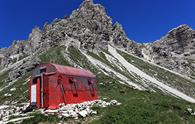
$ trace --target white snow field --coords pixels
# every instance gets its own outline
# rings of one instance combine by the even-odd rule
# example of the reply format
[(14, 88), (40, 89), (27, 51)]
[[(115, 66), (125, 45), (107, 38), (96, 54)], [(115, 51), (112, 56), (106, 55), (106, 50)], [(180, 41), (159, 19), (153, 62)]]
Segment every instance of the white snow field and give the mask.
[(149, 81), (157, 86), (161, 89), (163, 89), (167, 91), (169, 93), (173, 95), (181, 98), (192, 103), (195, 103), (195, 99), (189, 96), (188, 96), (180, 91), (177, 90), (163, 83), (148, 75), (144, 72), (139, 69), (125, 60), (116, 50), (116, 49), (109, 45), (108, 48), (109, 53), (119, 61), (129, 72), (130, 73), (134, 73), (143, 78)]

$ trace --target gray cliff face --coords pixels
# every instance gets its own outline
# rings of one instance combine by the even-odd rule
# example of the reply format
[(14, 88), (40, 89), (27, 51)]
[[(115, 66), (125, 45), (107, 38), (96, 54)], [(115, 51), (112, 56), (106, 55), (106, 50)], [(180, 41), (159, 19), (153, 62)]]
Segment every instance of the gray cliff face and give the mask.
[(4, 48), (0, 49), (0, 70), (2, 68), (1, 64), (2, 66), (3, 64), (4, 53), (7, 51), (5, 50), (7, 49)]
[(126, 46), (124, 47), (130, 46), (131, 42), (126, 36), (122, 28), (118, 23), (114, 25), (113, 26), (112, 21), (110, 17), (106, 15), (105, 9), (104, 7), (98, 4), (93, 4), (93, 2), (91, 1), (85, 0), (80, 6), (77, 10), (73, 11), (71, 15), (62, 19), (55, 19), (52, 24), (46, 24), (44, 27), (42, 40), (49, 43), (50, 45), (54, 46), (59, 44), (59, 43), (68, 45), (67, 44), (67, 42), (77, 42), (76, 44), (80, 49), (84, 49), (92, 51), (94, 50), (98, 51), (100, 48), (107, 49), (107, 44), (111, 43), (110, 42), (120, 46)]
[(150, 58), (153, 62), (167, 68), (188, 76), (195, 78), (193, 75), (194, 75), (194, 71), (195, 55), (195, 31), (188, 26), (186, 25), (182, 25), (172, 30), (165, 36), (158, 41), (157, 41), (146, 46), (146, 47), (144, 50), (145, 52)]
[(134, 51), (133, 49), (138, 46), (135, 42), (131, 41), (127, 38), (123, 29), (121, 25), (117, 23), (113, 25), (111, 18), (107, 15), (104, 7), (99, 4), (95, 4), (90, 0), (85, 0), (79, 7), (78, 9), (74, 10), (70, 16), (65, 17), (62, 19), (54, 19), (51, 24), (46, 23), (41, 31), (38, 27), (33, 29), (31, 34), (29, 36), (28, 40), (24, 41), (14, 41), (12, 45), (8, 48), (0, 51), (4, 51), (0, 53), (0, 60), (1, 64), (0, 69), (6, 68), (15, 63), (15, 67), (11, 70), (10, 75), (10, 82), (24, 75), (27, 70), (31, 69), (34, 65), (39, 63), (38, 55), (48, 50), (52, 47), (59, 46), (59, 45), (68, 46), (72, 45), (80, 49), (88, 51), (97, 52), (103, 49), (107, 49), (108, 44), (114, 44), (120, 47), (125, 48), (130, 51)]
[(136, 42), (133, 41), (128, 39), (122, 27), (119, 23), (115, 23), (113, 26), (112, 33), (112, 43), (116, 46), (124, 48), (126, 48), (124, 49), (132, 53), (133, 53), (138, 56), (142, 56), (141, 53), (141, 45), (136, 43)]
[(106, 15), (105, 10), (101, 5), (97, 5), (92, 3), (92, 1), (84, 1), (77, 10), (73, 11), (73, 13), (68, 17), (63, 18), (65, 19), (55, 19), (52, 24), (46, 24), (44, 27), (42, 40), (49, 43), (51, 46), (59, 45), (62, 41), (65, 45), (67, 41), (70, 42), (77, 42), (79, 48), (84, 49), (91, 50), (98, 49), (100, 45), (104, 47), (108, 42), (112, 33), (112, 23), (110, 18)]
[(162, 66), (180, 73), (184, 73), (189, 76), (195, 75), (193, 69), (194, 71), (195, 65), (194, 61), (195, 55), (195, 31), (188, 26), (187, 25), (183, 25), (170, 31), (169, 33), (158, 41), (147, 45), (142, 45), (128, 39), (121, 25), (118, 23), (113, 24), (111, 18), (107, 15), (104, 7), (98, 4), (94, 4), (92, 0), (85, 0), (79, 7), (78, 9), (74, 10), (70, 16), (67, 16), (62, 19), (54, 19), (51, 24), (45, 23), (42, 30), (37, 27), (33, 29), (29, 37), (26, 41), (14, 41), (12, 45), (8, 48), (0, 49), (0, 70), (7, 68), (11, 65), (15, 64), (10, 73), (10, 82), (22, 76), (36, 64), (37, 64), (41, 61), (38, 58), (39, 55), (53, 47), (59, 46), (63, 46), (67, 47), (72, 45), (77, 48), (83, 50), (94, 52), (98, 52), (102, 50), (102, 49), (107, 50), (109, 44), (115, 45), (116, 47), (121, 48), (140, 57), (146, 58)]
[(15, 63), (17, 61), (21, 58), (25, 57), (25, 56), (29, 55), (29, 46), (27, 41), (14, 41), (10, 47), (9, 48), (5, 48), (4, 47), (3, 52), (0, 53), (1, 55), (1, 64), (0, 66), (1, 68), (6, 67), (11, 64)]
[(36, 52), (36, 50), (41, 48), (40, 44), (41, 44), (42, 33), (40, 29), (37, 27), (33, 29), (31, 34), (29, 35), (29, 39), (28, 40), (31, 51), (32, 52)]

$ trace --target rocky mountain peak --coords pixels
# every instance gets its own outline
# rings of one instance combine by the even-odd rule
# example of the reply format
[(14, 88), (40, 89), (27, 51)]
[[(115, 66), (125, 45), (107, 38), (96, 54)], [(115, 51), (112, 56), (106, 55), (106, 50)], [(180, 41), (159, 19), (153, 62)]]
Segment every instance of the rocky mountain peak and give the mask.
[(29, 94), (28, 90), (24, 91), (28, 86), (29, 78), (27, 77), (34, 67), (36, 65), (40, 63), (53, 63), (88, 69), (97, 74), (98, 83), (105, 88), (113, 86), (114, 90), (119, 89), (119, 96), (123, 93), (127, 93), (125, 87), (123, 92), (117, 83), (125, 84), (137, 89), (154, 91), (168, 94), (180, 97), (186, 100), (195, 102), (191, 97), (195, 98), (194, 91), (194, 85), (188, 80), (179, 75), (155, 65), (142, 60), (138, 57), (143, 57), (159, 65), (180, 73), (183, 75), (191, 76), (191, 78), (195, 79), (195, 59), (195, 38), (193, 38), (195, 33), (188, 25), (182, 25), (172, 30), (164, 37), (157, 42), (151, 43), (147, 45), (142, 45), (128, 39), (121, 24), (117, 23), (113, 24), (111, 18), (107, 15), (104, 7), (98, 4), (94, 4), (92, 0), (84, 0), (82, 4), (68, 17), (61, 19), (56, 19), (51, 23), (45, 23), (41, 31), (39, 27), (35, 27), (27, 40), (21, 41), (14, 41), (10, 47), (6, 49), (0, 49), (0, 76), (5, 73), (8, 77), (2, 78), (0, 89), (8, 86), (8, 88), (16, 85), (16, 93), (11, 91), (11, 89), (2, 90), (3, 101), (12, 97), (5, 94), (10, 93), (14, 96), (14, 100), (18, 99), (22, 102), (23, 98), (23, 94)]
[(154, 63), (156, 63), (171, 70), (173, 70), (180, 73), (188, 75), (193, 75), (194, 71), (193, 62), (194, 62), (195, 54), (195, 32), (192, 28), (185, 24), (184, 24), (175, 28), (170, 31), (163, 37), (160, 40), (149, 45), (149, 50), (148, 48), (149, 53), (148, 55)]
[(99, 4), (94, 4), (92, 0), (87, 0), (83, 1), (83, 2), (77, 10), (73, 11), (72, 15), (70, 16), (72, 20), (72, 18), (77, 18), (77, 19), (81, 18), (86, 21), (93, 20), (95, 20), (103, 24), (109, 24), (107, 23), (111, 24), (112, 22), (111, 23), (111, 18), (107, 16), (106, 12), (104, 7)]
[(175, 28), (168, 32), (168, 34), (164, 37), (162, 38), (167, 39), (165, 38), (171, 39), (175, 39), (179, 41), (186, 41), (187, 39), (194, 38), (194, 32), (192, 28), (185, 24), (181, 25)]
[(123, 32), (124, 32), (123, 29), (122, 25), (117, 22), (116, 22), (113, 27), (113, 30), (119, 30)]
[(179, 27), (173, 28), (173, 29), (169, 31), (169, 33), (174, 32), (180, 31), (183, 30), (183, 31), (186, 30), (192, 30), (192, 28), (186, 24), (182, 24), (182, 25), (177, 26)]
[(94, 5), (93, 0), (84, 0), (82, 4), (80, 5), (84, 7), (86, 6), (87, 7), (89, 5), (93, 5), (93, 3)]
[(112, 43), (117, 46), (125, 48), (130, 51), (134, 51), (135, 47), (137, 50), (137, 45), (129, 40), (126, 35), (121, 25), (117, 23), (113, 25), (112, 20), (107, 14), (105, 9), (102, 5), (93, 3), (93, 0), (84, 0), (78, 8), (78, 9), (74, 10), (71, 15), (66, 17), (62, 19), (56, 19), (50, 24), (46, 23), (43, 27), (43, 30), (41, 30), (37, 27), (33, 29), (31, 34), (29, 36), (28, 40), (15, 43), (8, 49), (4, 53), (9, 57), (4, 57), (5, 60), (3, 60), (5, 64), (0, 64), (4, 67), (10, 64), (12, 60), (15, 62), (15, 57), (17, 57), (17, 60), (27, 55), (36, 55), (48, 50), (53, 47), (57, 46), (62, 45), (66, 47), (72, 45), (83, 50), (92, 51), (98, 51), (102, 49), (108, 49), (108, 44)]
[(42, 33), (40, 29), (38, 28), (40, 27), (35, 27), (32, 31), (32, 32), (29, 36), (28, 42), (29, 40), (29, 45), (31, 46), (33, 51), (35, 51), (39, 46), (41, 42)]

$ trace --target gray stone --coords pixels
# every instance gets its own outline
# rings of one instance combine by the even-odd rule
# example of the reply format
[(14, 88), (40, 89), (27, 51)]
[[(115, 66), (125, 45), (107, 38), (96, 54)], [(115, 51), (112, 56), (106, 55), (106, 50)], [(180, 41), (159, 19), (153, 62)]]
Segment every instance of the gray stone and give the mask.
[(168, 34), (163, 37), (159, 40), (153, 43), (147, 44), (144, 48), (144, 53), (148, 56), (145, 56), (149, 58), (150, 60), (151, 61), (159, 65), (169, 69), (185, 75), (191, 77), (189, 76), (193, 76), (193, 70), (188, 66), (191, 60), (195, 60), (195, 54), (193, 51), (195, 48), (195, 37), (194, 33), (195, 31), (187, 25), (182, 25), (168, 32)]

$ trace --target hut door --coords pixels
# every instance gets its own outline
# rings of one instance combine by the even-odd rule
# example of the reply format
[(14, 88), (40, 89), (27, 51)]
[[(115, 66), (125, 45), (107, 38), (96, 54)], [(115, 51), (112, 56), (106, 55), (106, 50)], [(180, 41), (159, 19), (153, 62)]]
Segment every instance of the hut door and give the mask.
[(43, 87), (44, 88), (43, 84), (44, 80), (43, 78), (44, 78), (43, 76), (46, 71), (46, 67), (37, 67), (33, 72), (33, 82), (31, 86), (31, 97), (32, 105), (36, 105), (39, 109), (40, 108), (44, 106), (43, 100), (44, 102), (44, 91)]
[(37, 94), (36, 88), (36, 84), (32, 84), (34, 85), (31, 85), (31, 103), (32, 105), (36, 105), (36, 101), (37, 103), (36, 98), (36, 92)]
[(34, 105), (35, 105), (39, 108), (40, 108), (40, 104), (41, 100), (40, 101), (41, 95), (40, 97), (41, 93), (40, 94), (41, 90), (41, 78), (40, 77), (36, 77), (32, 79), (34, 80), (33, 81), (31, 87), (31, 104)]
[(45, 75), (44, 77), (43, 90), (43, 104), (44, 108), (50, 107), (49, 106), (49, 90), (48, 87), (49, 89), (48, 84), (48, 79)]

